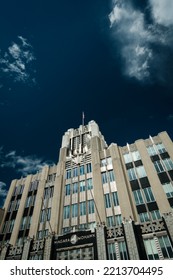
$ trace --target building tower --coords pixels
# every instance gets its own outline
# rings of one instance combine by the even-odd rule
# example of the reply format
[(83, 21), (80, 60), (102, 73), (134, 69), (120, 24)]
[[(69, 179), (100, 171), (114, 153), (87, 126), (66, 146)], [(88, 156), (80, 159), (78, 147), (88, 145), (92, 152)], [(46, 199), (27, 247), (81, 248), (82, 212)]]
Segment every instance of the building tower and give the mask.
[(86, 125), (82, 124), (76, 129), (70, 129), (64, 134), (59, 154), (58, 164), (53, 166), (46, 166), (39, 172), (21, 179), (12, 181), (3, 209), (3, 216), (0, 231), (0, 259), (7, 259), (169, 259), (173, 258), (173, 144), (166, 132), (159, 133), (157, 136), (139, 140), (132, 144), (121, 147), (114, 143), (108, 146), (95, 121), (91, 121)]

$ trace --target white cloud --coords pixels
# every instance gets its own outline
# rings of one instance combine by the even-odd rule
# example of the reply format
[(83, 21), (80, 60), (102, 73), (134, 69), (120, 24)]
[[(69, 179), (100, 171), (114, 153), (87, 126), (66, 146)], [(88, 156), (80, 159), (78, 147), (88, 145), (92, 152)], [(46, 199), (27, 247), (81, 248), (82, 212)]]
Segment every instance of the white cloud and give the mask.
[(3, 56), (0, 56), (0, 69), (6, 76), (10, 76), (15, 82), (21, 82), (34, 81), (34, 78), (32, 77), (33, 71), (30, 65), (33, 60), (35, 60), (35, 58), (33, 54), (32, 46), (26, 41), (28, 40), (22, 37), (23, 36), (18, 36), (18, 43), (14, 42), (9, 46), (7, 51), (5, 52)]
[(156, 23), (166, 26), (168, 26), (173, 25), (173, 1), (171, 0), (149, 0), (151, 6), (152, 12), (153, 17)]
[(1, 161), (0, 167), (3, 168), (11, 168), (15, 169), (16, 172), (21, 174), (24, 176), (25, 176), (29, 174), (34, 173), (42, 169), (44, 165), (51, 164), (53, 163), (46, 162), (44, 162), (42, 158), (37, 158), (37, 157), (33, 155), (25, 156), (18, 155), (16, 151), (10, 151), (9, 153), (5, 154), (1, 148), (1, 153), (0, 157)]
[(6, 185), (4, 182), (0, 181), (0, 197), (6, 197), (7, 194)]
[[(164, 74), (162, 73), (164, 68), (160, 66), (164, 63), (165, 53), (160, 54), (153, 45), (158, 45), (161, 47), (168, 47), (173, 50), (172, 44), (173, 38), (173, 28), (167, 28), (163, 30), (163, 26), (158, 26), (158, 21), (155, 20), (151, 23), (147, 23), (146, 16), (146, 10), (142, 11), (133, 6), (133, 1), (117, 0), (113, 2), (113, 7), (112, 11), (109, 16), (110, 24), (112, 31), (112, 35), (114, 40), (116, 44), (116, 50), (119, 51), (124, 63), (123, 70), (124, 74), (130, 77), (135, 78), (140, 81), (149, 80), (151, 75), (161, 78)], [(158, 9), (156, 2), (165, 2), (161, 0), (150, 0), (150, 12), (154, 15), (159, 9), (161, 15), (161, 9), (162, 8)], [(155, 67), (158, 62), (160, 67)], [(164, 11), (162, 17), (162, 22), (163, 20)], [(167, 0), (167, 6), (169, 1)], [(168, 9), (168, 6), (165, 7)], [(173, 20), (173, 16), (171, 19)]]

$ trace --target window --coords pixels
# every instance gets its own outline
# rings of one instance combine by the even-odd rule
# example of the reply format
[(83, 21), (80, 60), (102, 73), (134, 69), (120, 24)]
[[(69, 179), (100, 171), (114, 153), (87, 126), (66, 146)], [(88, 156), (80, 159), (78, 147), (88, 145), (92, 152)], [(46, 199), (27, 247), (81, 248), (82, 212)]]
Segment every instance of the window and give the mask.
[(153, 239), (145, 239), (144, 242), (146, 252), (147, 256), (148, 259), (151, 260), (158, 260), (159, 258), (159, 257), (157, 249), (155, 242), (155, 240)]
[(82, 215), (86, 215), (86, 202), (80, 202), (80, 213), (81, 217)]
[(108, 228), (109, 227), (113, 227), (114, 225), (114, 217), (112, 216), (110, 216), (106, 218)]
[(106, 194), (104, 195), (106, 208), (110, 208), (111, 206), (110, 194)]
[(128, 169), (127, 172), (128, 176), (130, 181), (137, 179), (136, 173), (134, 168), (130, 168), (132, 169)]
[(8, 232), (12, 232), (14, 226), (15, 220), (14, 219), (9, 221), (9, 225)]
[(45, 187), (44, 194), (44, 199), (48, 199), (52, 197), (53, 197), (54, 187), (55, 186), (51, 186), (46, 188)]
[(30, 183), (30, 187), (29, 191), (32, 191), (37, 190), (39, 182), (38, 181), (34, 181)]
[(161, 219), (161, 216), (159, 210), (154, 210), (150, 212), (153, 220)]
[(166, 150), (163, 144), (161, 143), (157, 144), (156, 143), (156, 147), (158, 151), (160, 154), (166, 152)]
[(106, 172), (102, 172), (101, 174), (102, 178), (102, 183), (104, 184), (108, 182), (107, 175), (107, 173)]
[(152, 156), (157, 154), (157, 152), (155, 148), (153, 147), (155, 146), (148, 146), (147, 149), (149, 155)]
[(89, 200), (88, 203), (88, 214), (90, 214), (94, 213), (94, 200)]
[(122, 217), (121, 214), (117, 214), (119, 215), (115, 215), (115, 225), (121, 225), (122, 221)]
[(155, 200), (154, 196), (153, 195), (151, 187), (147, 187), (149, 188), (145, 188), (143, 189), (145, 196), (147, 202), (154, 202)]
[(72, 189), (73, 193), (78, 193), (78, 183), (76, 182), (77, 183), (73, 183), (72, 188), (73, 186), (73, 191)]
[(86, 187), (85, 189), (85, 181), (84, 180), (79, 182), (80, 188), (80, 192), (85, 191)]
[(173, 197), (173, 186), (171, 182), (167, 183), (166, 183), (162, 185), (167, 197), (169, 197), (167, 198)]
[(144, 204), (143, 198), (142, 195), (141, 190), (137, 190), (133, 191), (133, 193), (136, 205)]
[(144, 222), (146, 222), (150, 220), (149, 218), (149, 214), (146, 212), (142, 212), (144, 213), (139, 213), (139, 218), (141, 223)]
[(86, 165), (87, 173), (88, 173), (92, 172), (92, 168), (91, 163), (89, 163)]
[(163, 255), (165, 259), (169, 259), (173, 258), (173, 248), (171, 244), (168, 236), (161, 236), (163, 237), (158, 237), (158, 239), (162, 252)]
[(68, 185), (65, 185), (65, 193), (66, 197), (68, 195), (70, 195), (70, 191), (71, 187), (70, 184), (66, 184)]
[(114, 206), (118, 206), (119, 205), (118, 196), (117, 192), (114, 192), (112, 193), (113, 201)]
[(77, 177), (78, 175), (78, 168), (76, 167), (74, 168), (73, 169), (73, 177)]
[(109, 170), (108, 173), (110, 183), (111, 182), (115, 181), (114, 174), (113, 170)]
[(126, 246), (125, 241), (120, 241), (122, 242), (118, 242), (120, 256), (121, 260), (128, 260), (128, 255)]
[(87, 191), (88, 190), (94, 189), (93, 188), (92, 178), (88, 178), (86, 182), (87, 187)]
[(71, 169), (67, 169), (69, 170), (66, 170), (66, 179), (70, 179), (71, 177)]
[(167, 169), (168, 171), (173, 169), (173, 161), (169, 158), (167, 158), (163, 160), (164, 166), (166, 167), (166, 171)]
[(26, 206), (26, 208), (31, 206), (34, 205), (35, 201), (35, 195), (27, 197), (25, 208)]
[(148, 176), (146, 174), (146, 170), (145, 172), (144, 166), (138, 166), (140, 167), (136, 167), (136, 170), (139, 178), (142, 178)]
[(26, 228), (27, 220), (27, 216), (24, 216), (22, 219), (20, 227), (20, 230), (24, 230)]
[(161, 162), (160, 161), (160, 160), (156, 161), (154, 163), (155, 170), (156, 168), (157, 173), (163, 172), (164, 170), (164, 168)]
[(105, 158), (103, 159), (101, 159), (101, 167), (108, 165), (107, 164), (107, 162)]
[(18, 210), (19, 208), (21, 199), (20, 199), (16, 200), (16, 202), (15, 209), (13, 210)]
[(64, 206), (64, 214), (63, 212), (64, 219), (69, 219), (70, 217), (70, 206), (68, 205), (66, 206)]
[(80, 175), (84, 175), (85, 174), (85, 170), (84, 165), (81, 165), (80, 168)]
[(78, 215), (78, 204), (76, 203), (77, 204), (72, 204), (72, 217), (77, 217)]
[(108, 243), (108, 247), (107, 245), (108, 249), (108, 259), (111, 260), (115, 260), (118, 258), (116, 256), (115, 243)]
[(131, 153), (128, 153), (123, 155), (124, 159), (124, 160), (126, 164), (132, 162), (132, 158), (130, 154)]
[(141, 158), (141, 157), (139, 153), (139, 151), (133, 151), (131, 154), (134, 162), (135, 161), (142, 159)]
[(46, 208), (48, 209), (42, 209), (41, 212), (40, 218), (40, 222), (45, 222), (50, 220), (51, 212), (51, 208)]

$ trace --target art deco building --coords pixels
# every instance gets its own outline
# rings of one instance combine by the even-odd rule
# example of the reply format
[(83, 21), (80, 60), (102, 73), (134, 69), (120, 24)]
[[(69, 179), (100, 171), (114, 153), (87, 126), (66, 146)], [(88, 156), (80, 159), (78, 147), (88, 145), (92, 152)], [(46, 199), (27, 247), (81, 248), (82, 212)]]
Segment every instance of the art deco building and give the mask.
[(165, 131), (145, 140), (138, 140), (134, 143), (121, 147), (114, 143), (108, 146), (95, 121), (91, 121), (86, 125), (82, 125), (76, 129), (70, 129), (63, 135), (59, 156), (58, 164), (54, 166), (45, 166), (39, 173), (12, 181), (3, 209), (3, 217), (0, 229), (0, 259), (107, 259), (111, 260), (126, 259), (173, 259), (173, 143)]

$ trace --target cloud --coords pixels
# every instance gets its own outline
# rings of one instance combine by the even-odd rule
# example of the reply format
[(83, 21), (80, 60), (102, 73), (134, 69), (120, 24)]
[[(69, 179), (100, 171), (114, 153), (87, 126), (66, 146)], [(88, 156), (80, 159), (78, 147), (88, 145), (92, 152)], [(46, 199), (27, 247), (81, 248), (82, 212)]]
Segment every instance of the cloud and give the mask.
[(0, 181), (0, 197), (6, 197), (7, 194), (6, 185), (4, 182)]
[[(149, 0), (149, 6), (142, 10), (133, 5), (133, 1), (117, 0), (113, 2), (113, 9), (109, 16), (113, 39), (115, 43), (113, 48), (116, 48), (116, 52), (120, 51), (120, 56), (123, 62), (123, 73), (129, 77), (134, 78), (140, 81), (149, 81), (150, 79), (167, 80), (166, 63), (170, 54), (173, 56), (173, 28), (172, 24), (173, 20), (172, 17), (166, 19), (166, 13), (169, 9), (168, 3), (172, 1), (166, 0), (167, 1), (157, 0)], [(150, 22), (149, 20), (148, 13), (150, 14)], [(160, 2), (166, 2), (164, 5)], [(172, 10), (171, 17), (173, 12)]]
[(16, 172), (22, 174), (20, 175), (25, 176), (32, 173), (35, 173), (43, 168), (43, 166), (47, 165), (48, 164), (52, 164), (52, 162), (47, 162), (49, 161), (44, 162), (42, 158), (39, 158), (34, 155), (24, 156), (18, 155), (16, 151), (10, 151), (8, 154), (2, 153), (2, 148), (0, 157), (1, 161), (0, 167), (3, 168), (11, 168), (15, 169)]
[(156, 23), (163, 25), (167, 27), (171, 25), (173, 25), (173, 1), (171, 0), (149, 0), (152, 12), (152, 15)]
[(22, 83), (30, 82), (34, 83), (33, 71), (31, 63), (35, 60), (35, 58), (32, 47), (27, 41), (28, 40), (22, 37), (23, 36), (18, 36), (17, 40), (19, 41), (17, 43), (13, 42), (8, 48), (6, 52), (2, 55), (0, 55), (0, 70), (5, 76), (6, 77), (11, 77), (14, 81), (15, 82), (24, 82)]

